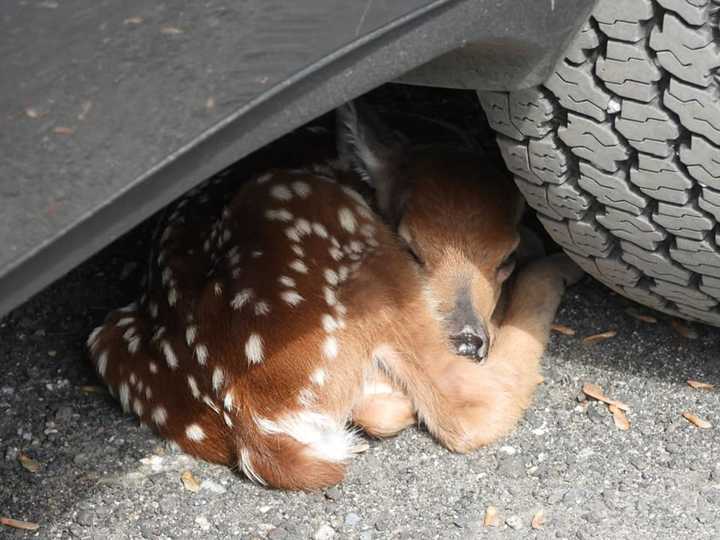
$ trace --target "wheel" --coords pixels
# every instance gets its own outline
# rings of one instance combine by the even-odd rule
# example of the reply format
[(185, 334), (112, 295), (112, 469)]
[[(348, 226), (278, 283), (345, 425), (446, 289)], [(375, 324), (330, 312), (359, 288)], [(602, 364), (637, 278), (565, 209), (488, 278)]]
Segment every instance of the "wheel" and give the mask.
[(480, 92), (480, 99), (491, 126), (495, 129), (503, 157), (516, 182), (548, 232), (583, 269), (622, 295), (669, 314), (720, 326), (720, 229), (720, 88), (715, 73), (720, 64), (720, 48), (717, 37), (719, 0), (600, 0), (588, 22), (575, 38), (543, 87), (508, 93)]

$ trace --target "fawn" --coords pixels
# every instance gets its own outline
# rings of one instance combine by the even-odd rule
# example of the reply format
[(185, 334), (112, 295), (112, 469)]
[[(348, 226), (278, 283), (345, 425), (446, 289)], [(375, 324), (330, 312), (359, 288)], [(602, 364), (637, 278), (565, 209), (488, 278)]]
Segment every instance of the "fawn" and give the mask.
[[(312, 169), (272, 170), (245, 183), (221, 211), (207, 211), (207, 196), (192, 194), (177, 203), (164, 225), (149, 267), (147, 289), (140, 302), (114, 311), (87, 339), (95, 368), (125, 409), (191, 454), (210, 461), (239, 467), (250, 479), (270, 486), (293, 489), (321, 488), (342, 481), (349, 458), (368, 446), (349, 422), (378, 437), (390, 436), (419, 420), (446, 448), (465, 453), (508, 433), (529, 403), (539, 378), (539, 360), (565, 286), (579, 279), (581, 272), (566, 256), (543, 257), (524, 266), (501, 293), (514, 268), (523, 202), (511, 182), (474, 153), (435, 147), (415, 147), (391, 133), (369, 112), (348, 104), (339, 113), (340, 162)], [(375, 190), (377, 214), (352, 186), (367, 181)]]

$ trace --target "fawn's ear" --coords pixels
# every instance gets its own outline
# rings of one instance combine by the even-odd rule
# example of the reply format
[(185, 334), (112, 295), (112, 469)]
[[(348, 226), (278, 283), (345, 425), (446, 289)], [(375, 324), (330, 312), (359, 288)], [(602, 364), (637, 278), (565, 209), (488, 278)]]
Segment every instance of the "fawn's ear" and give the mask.
[(402, 209), (404, 199), (400, 171), (407, 143), (404, 137), (384, 124), (374, 111), (362, 103), (350, 102), (337, 109), (338, 139), (337, 143), (340, 158), (346, 165), (359, 174), (361, 178), (375, 189), (377, 205), (383, 217), (393, 225), (397, 225)]

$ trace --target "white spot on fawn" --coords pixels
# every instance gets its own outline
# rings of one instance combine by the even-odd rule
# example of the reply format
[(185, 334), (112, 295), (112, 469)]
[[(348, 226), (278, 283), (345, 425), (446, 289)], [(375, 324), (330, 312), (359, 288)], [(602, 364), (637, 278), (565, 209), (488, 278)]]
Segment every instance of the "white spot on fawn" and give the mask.
[(219, 282), (215, 282), (213, 287), (215, 296), (219, 296), (222, 295), (223, 289), (222, 290), (222, 286)]
[(187, 437), (191, 440), (198, 442), (205, 439), (205, 433), (203, 429), (197, 424), (195, 423), (188, 426), (187, 427), (185, 432)]
[(129, 313), (137, 310), (137, 304), (136, 302), (132, 302), (127, 305), (123, 307), (117, 309), (116, 311), (123, 313)]
[(185, 334), (187, 346), (192, 346), (197, 337), (198, 329), (197, 325), (189, 325), (186, 329)]
[(269, 304), (265, 301), (260, 301), (256, 302), (254, 311), (256, 316), (268, 315), (270, 312), (270, 308)]
[(123, 334), (123, 339), (127, 342), (128, 342), (134, 337), (135, 337), (136, 328), (134, 327), (129, 327)]
[(334, 317), (328, 314), (324, 314), (321, 319), (323, 328), (326, 333), (332, 333), (338, 328), (338, 324)]
[(312, 225), (312, 229), (315, 234), (321, 238), (326, 238), (328, 237), (328, 233), (326, 227), (320, 223), (316, 222), (315, 221)]
[(285, 286), (285, 287), (289, 287), (292, 288), (296, 286), (296, 283), (294, 279), (290, 277), (286, 276), (283, 275), (278, 278), (278, 282)]
[(335, 247), (331, 247), (329, 250), (329, 253), (334, 260), (336, 261), (340, 261), (343, 257), (343, 253), (339, 248)]
[(294, 181), (291, 185), (294, 192), (300, 197), (304, 199), (311, 193), (311, 189), (310, 185), (305, 182), (301, 181)]
[(236, 294), (233, 298), (231, 302), (231, 307), (236, 310), (240, 310), (252, 297), (253, 293), (252, 289), (244, 289)]
[(310, 376), (310, 381), (319, 386), (323, 386), (325, 382), (326, 378), (326, 373), (324, 369), (318, 367)]
[(156, 363), (152, 361), (150, 361), (148, 365), (149, 371), (153, 374), (157, 374), (158, 372), (158, 368)]
[(101, 326), (97, 326), (89, 335), (86, 343), (89, 348), (93, 349), (96, 345), (97, 340), (99, 335), (103, 329), (105, 327)]
[(169, 267), (165, 267), (162, 272), (161, 275), (161, 280), (163, 285), (166, 285), (171, 281), (172, 277), (172, 269)]
[(137, 398), (135, 398), (133, 402), (133, 409), (135, 413), (138, 417), (141, 417), (143, 413), (144, 409), (142, 402)]
[(310, 222), (305, 219), (300, 218), (295, 221), (295, 227), (298, 232), (301, 236), (309, 235), (312, 231), (312, 226), (311, 228)]
[(337, 357), (338, 353), (338, 343), (336, 338), (332, 336), (328, 336), (323, 343), (322, 348), (323, 355), (328, 359), (333, 359)]
[(303, 298), (298, 292), (294, 291), (284, 291), (281, 295), (281, 297), (285, 302), (291, 306), (295, 306), (301, 302)]
[(298, 403), (305, 407), (310, 407), (314, 405), (316, 401), (317, 397), (311, 389), (304, 388), (299, 391), (298, 396)]
[(326, 302), (328, 306), (333, 306), (337, 304), (337, 298), (335, 293), (334, 290), (329, 287), (325, 286), (323, 289), (324, 293), (324, 297)]
[(295, 242), (300, 242), (300, 237), (299, 233), (296, 228), (292, 227), (289, 227), (285, 229), (285, 235), (291, 240)]
[(174, 287), (169, 290), (168, 294), (168, 298), (167, 298), (169, 306), (173, 307), (176, 303), (179, 295), (176, 289)]
[(120, 384), (118, 391), (119, 391), (119, 398), (123, 409), (126, 413), (129, 409), (130, 390), (127, 383), (124, 382)]
[(296, 259), (290, 263), (289, 267), (299, 273), (306, 274), (308, 270), (307, 267), (304, 262), (299, 259)]
[(116, 326), (119, 327), (123, 327), (128, 326), (134, 323), (135, 320), (134, 317), (123, 317), (116, 322)]
[(200, 394), (199, 387), (198, 387), (196, 379), (192, 375), (188, 375), (187, 378), (188, 385), (194, 398), (199, 399), (200, 398)]
[(346, 429), (343, 422), (322, 414), (306, 410), (288, 414), (274, 421), (263, 418), (256, 418), (255, 422), (262, 431), (269, 434), (286, 434), (306, 446), (310, 453), (320, 459), (335, 462), (343, 462), (350, 458), (352, 454), (366, 450), (368, 446), (365, 442), (359, 439), (355, 433)]
[(219, 367), (215, 367), (213, 371), (212, 377), (212, 381), (213, 389), (218, 393), (224, 382), (224, 374), (223, 370)]
[(223, 400), (224, 407), (227, 411), (231, 412), (233, 408), (233, 396), (231, 392), (227, 392), (224, 397), (224, 402)]
[(104, 377), (108, 361), (108, 355), (107, 351), (103, 351), (97, 358), (97, 370), (100, 375)]
[(248, 339), (245, 345), (245, 354), (248, 360), (252, 364), (258, 364), (264, 361), (263, 341), (261, 336), (253, 332)]
[(330, 269), (325, 269), (324, 271), (324, 275), (325, 279), (329, 284), (334, 286), (338, 284), (339, 280), (339, 276), (338, 275), (334, 270)]
[(148, 306), (149, 311), (152, 318), (157, 318), (158, 314), (158, 307), (157, 303), (153, 302), (150, 302)]
[(240, 456), (239, 463), (244, 473), (250, 480), (262, 485), (267, 485), (267, 482), (255, 471), (249, 449), (243, 446), (240, 451)]
[(356, 228), (356, 220), (351, 210), (345, 207), (343, 207), (338, 210), (338, 217), (342, 228), (351, 233), (354, 233)]
[(168, 365), (171, 369), (176, 369), (178, 366), (178, 360), (176, 355), (169, 342), (163, 340), (162, 345), (162, 350), (166, 361)]
[(209, 354), (207, 346), (203, 344), (197, 344), (194, 350), (194, 353), (197, 360), (198, 364), (202, 365), (206, 365)]
[(304, 257), (305, 253), (302, 247), (296, 244), (293, 244), (291, 248), (294, 254), (298, 256), (299, 257)]
[(151, 418), (156, 424), (160, 426), (165, 424), (167, 420), (167, 410), (162, 406), (158, 406), (153, 409), (151, 414)]
[(285, 209), (279, 209), (275, 210), (271, 209), (266, 211), (265, 214), (266, 219), (273, 221), (290, 222), (293, 218), (293, 214)]
[(288, 187), (284, 185), (280, 184), (272, 187), (270, 191), (271, 196), (276, 199), (283, 201), (287, 201), (292, 199), (292, 194)]
[(208, 395), (204, 395), (202, 401), (217, 414), (221, 412), (219, 408)]
[(256, 182), (259, 184), (263, 184), (267, 182), (272, 178), (272, 174), (270, 173), (265, 173), (257, 178)]
[(358, 204), (363, 205), (367, 205), (365, 201), (359, 193), (352, 189), (343, 185), (341, 188), (343, 192), (351, 198)]

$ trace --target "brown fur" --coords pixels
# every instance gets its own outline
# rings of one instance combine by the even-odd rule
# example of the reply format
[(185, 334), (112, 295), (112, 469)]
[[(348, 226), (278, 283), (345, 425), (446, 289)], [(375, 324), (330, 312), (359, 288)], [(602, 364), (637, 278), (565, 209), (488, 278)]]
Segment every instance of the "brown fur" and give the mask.
[[(409, 256), (404, 242), (351, 191), (341, 186), (344, 172), (275, 171), (242, 187), (220, 219), (195, 196), (175, 212), (153, 258), (147, 292), (138, 305), (112, 313), (103, 327), (89, 339), (92, 356), (104, 380), (115, 394), (126, 387), (129, 406), (145, 422), (195, 456), (240, 468), (257, 481), (288, 489), (313, 489), (340, 482), (351, 454), (365, 449), (364, 442), (345, 429), (351, 419), (373, 436), (391, 436), (419, 419), (446, 447), (463, 453), (491, 442), (510, 431), (530, 401), (539, 377), (539, 362), (564, 285), (580, 275), (565, 257), (543, 258), (522, 269), (509, 290), (505, 314), (496, 309), (509, 269), (502, 264), (518, 244), (519, 195), (503, 176), (484, 170), (484, 161), (468, 154), (409, 152), (401, 163), (386, 171), (403, 206), (397, 213), (400, 233), (422, 263)], [(469, 291), (474, 312), (492, 330), (493, 344), (488, 360), (482, 364), (453, 354), (445, 322), (459, 289)], [(281, 298), (281, 292), (294, 291), (303, 297), (295, 306)], [(291, 222), (268, 218), (267, 210), (290, 212)], [(262, 355), (250, 346), (252, 334), (262, 337)], [(292, 277), (292, 286), (279, 283), (280, 276)], [(157, 415), (158, 407), (165, 407), (166, 419)], [(271, 312), (259, 309), (265, 301)]]

